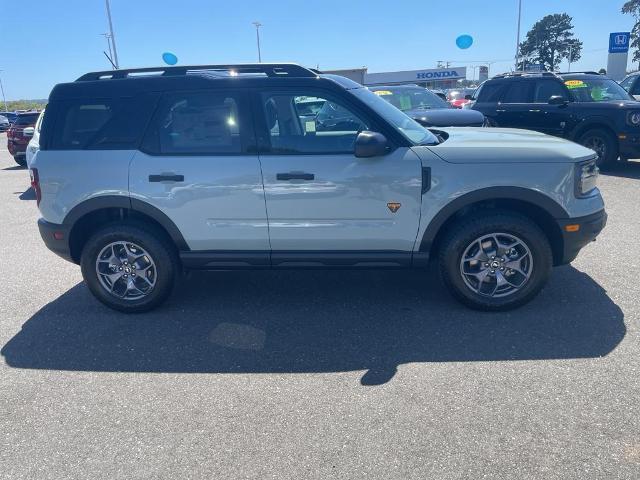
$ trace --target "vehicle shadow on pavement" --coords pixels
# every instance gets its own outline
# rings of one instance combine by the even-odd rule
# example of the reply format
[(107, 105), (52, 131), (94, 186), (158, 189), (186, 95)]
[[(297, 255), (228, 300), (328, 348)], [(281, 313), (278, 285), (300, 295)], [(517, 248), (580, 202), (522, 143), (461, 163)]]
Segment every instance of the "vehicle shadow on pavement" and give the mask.
[(616, 177), (634, 179), (640, 179), (640, 162), (636, 161), (630, 161), (623, 164), (617, 165), (614, 168), (602, 171), (601, 172), (602, 175)]
[(3, 168), (2, 170), (4, 171), (23, 170), (27, 170), (27, 166), (15, 165), (14, 166), (8, 167)]
[(400, 364), (411, 362), (457, 362), (589, 358), (607, 355), (621, 342), (626, 332), (621, 310), (598, 284), (587, 275), (569, 266), (555, 269), (549, 285), (537, 299), (519, 310), (497, 314), (474, 312), (455, 303), (435, 278), (434, 271), (369, 271), (198, 272), (182, 282), (167, 305), (155, 311), (138, 315), (118, 314), (97, 303), (83, 284), (77, 285), (36, 313), (0, 351), (9, 366), (17, 368), (117, 372), (247, 373), (280, 373), (366, 371), (360, 383), (374, 386), (391, 380)]

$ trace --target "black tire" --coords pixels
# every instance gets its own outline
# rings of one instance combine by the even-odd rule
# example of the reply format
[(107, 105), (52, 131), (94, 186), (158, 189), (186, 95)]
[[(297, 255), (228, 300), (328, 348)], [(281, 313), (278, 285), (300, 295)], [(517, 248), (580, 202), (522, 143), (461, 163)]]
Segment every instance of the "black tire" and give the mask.
[[(486, 311), (503, 311), (513, 309), (523, 305), (535, 297), (547, 282), (553, 263), (552, 253), (548, 238), (534, 222), (519, 214), (506, 211), (483, 211), (463, 218), (446, 232), (439, 251), (438, 261), (441, 277), (445, 285), (457, 300), (471, 308)], [(463, 255), (468, 247), (478, 238), (492, 233), (501, 233), (514, 235), (523, 241), (529, 249), (533, 261), (530, 276), (520, 289), (506, 296), (500, 297), (493, 297), (479, 294), (471, 289), (464, 280), (460, 265)]]
[[(613, 134), (606, 130), (602, 129), (591, 129), (579, 136), (578, 143), (586, 147), (594, 149), (598, 155), (597, 164), (599, 168), (605, 169), (614, 167), (619, 155), (618, 143)], [(598, 148), (594, 148), (594, 143), (602, 146), (602, 151)]]
[(25, 167), (27, 166), (26, 157), (27, 156), (14, 156), (14, 161), (20, 166)]
[[(157, 307), (169, 297), (180, 270), (180, 266), (176, 250), (163, 232), (149, 225), (124, 223), (117, 223), (108, 225), (95, 232), (84, 245), (81, 257), (81, 269), (84, 280), (92, 293), (100, 302), (113, 309), (127, 313), (138, 313), (148, 311)], [(110, 243), (119, 241), (130, 242), (144, 249), (155, 262), (155, 284), (149, 293), (138, 299), (122, 299), (108, 292), (101, 282), (96, 269), (96, 262), (99, 254)]]

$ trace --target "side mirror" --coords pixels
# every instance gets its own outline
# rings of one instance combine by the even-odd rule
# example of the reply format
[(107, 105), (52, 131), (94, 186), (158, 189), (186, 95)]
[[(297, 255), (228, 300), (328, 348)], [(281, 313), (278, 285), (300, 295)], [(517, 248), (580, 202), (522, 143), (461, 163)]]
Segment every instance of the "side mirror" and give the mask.
[(364, 158), (384, 155), (387, 151), (387, 140), (385, 136), (377, 132), (363, 131), (357, 135), (355, 142), (355, 156), (359, 158)]
[(548, 103), (550, 105), (565, 105), (569, 102), (563, 97), (558, 95), (554, 95), (549, 98)]
[(27, 127), (23, 129), (23, 136), (28, 137), (33, 137), (33, 136), (35, 132), (35, 128), (33, 127)]

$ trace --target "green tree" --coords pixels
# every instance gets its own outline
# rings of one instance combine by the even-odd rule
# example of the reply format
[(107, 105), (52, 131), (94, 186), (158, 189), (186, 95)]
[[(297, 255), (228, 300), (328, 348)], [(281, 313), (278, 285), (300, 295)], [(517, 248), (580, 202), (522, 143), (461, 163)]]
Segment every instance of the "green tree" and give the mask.
[(557, 70), (562, 60), (566, 59), (574, 62), (581, 58), (582, 42), (573, 36), (572, 17), (565, 13), (548, 15), (536, 22), (527, 34), (526, 38), (520, 45), (520, 54), (524, 63), (529, 64), (542, 64), (546, 70), (553, 71)]
[(636, 21), (631, 32), (631, 42), (630, 44), (631, 48), (635, 49), (632, 60), (640, 62), (640, 0), (629, 0), (622, 6), (622, 13), (632, 15)]

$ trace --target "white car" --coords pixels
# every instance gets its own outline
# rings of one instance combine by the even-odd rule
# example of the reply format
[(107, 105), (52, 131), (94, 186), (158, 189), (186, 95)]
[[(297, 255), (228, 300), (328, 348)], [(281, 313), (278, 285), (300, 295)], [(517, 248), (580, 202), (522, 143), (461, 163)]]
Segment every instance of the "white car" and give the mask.
[(28, 127), (24, 129), (23, 135), (27, 136), (32, 135), (32, 138), (29, 143), (26, 150), (26, 156), (27, 168), (30, 168), (33, 158), (39, 149), (39, 142), (40, 132), (45, 110), (43, 110), (40, 114), (38, 118), (34, 127)]
[(7, 117), (3, 115), (0, 114), (0, 132), (3, 132), (9, 129), (10, 125), (10, 123)]

